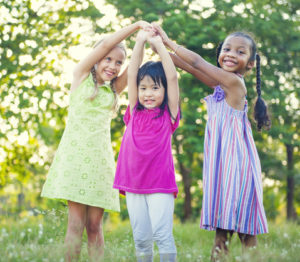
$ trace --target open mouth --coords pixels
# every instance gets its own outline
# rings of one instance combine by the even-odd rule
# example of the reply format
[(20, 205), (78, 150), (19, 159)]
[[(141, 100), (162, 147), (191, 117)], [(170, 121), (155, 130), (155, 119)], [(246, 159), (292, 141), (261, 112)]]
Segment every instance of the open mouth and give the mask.
[(235, 66), (237, 63), (235, 61), (231, 60), (224, 60), (223, 63), (224, 65), (229, 66)]
[(107, 77), (113, 77), (114, 76), (114, 72), (108, 71), (104, 71), (104, 73), (105, 73)]
[(145, 102), (144, 100), (145, 104), (151, 104), (155, 101), (153, 100), (145, 100)]

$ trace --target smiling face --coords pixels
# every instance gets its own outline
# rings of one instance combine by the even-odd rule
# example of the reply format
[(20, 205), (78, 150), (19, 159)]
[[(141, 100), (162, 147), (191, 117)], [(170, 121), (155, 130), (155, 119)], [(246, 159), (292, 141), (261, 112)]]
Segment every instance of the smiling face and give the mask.
[(249, 60), (251, 56), (251, 44), (250, 40), (244, 37), (240, 36), (228, 36), (225, 40), (222, 46), (218, 61), (221, 67), (226, 71), (231, 72), (238, 73), (243, 75), (245, 72), (253, 67), (254, 62)]
[(153, 109), (158, 107), (163, 103), (165, 92), (165, 88), (161, 85), (163, 84), (155, 83), (153, 80), (150, 76), (146, 75), (145, 76), (142, 80), (141, 79), (138, 88), (138, 98), (141, 105), (148, 109)]
[(101, 60), (96, 64), (96, 66), (97, 80), (99, 84), (103, 84), (106, 81), (110, 81), (116, 77), (117, 77), (121, 69), (121, 67), (124, 62), (125, 58), (125, 53), (123, 49), (119, 47), (115, 47)]

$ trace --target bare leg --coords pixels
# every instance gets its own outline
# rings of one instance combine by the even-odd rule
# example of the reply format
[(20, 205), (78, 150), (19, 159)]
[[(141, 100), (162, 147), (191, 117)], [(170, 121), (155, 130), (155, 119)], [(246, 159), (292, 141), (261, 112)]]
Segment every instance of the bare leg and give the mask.
[(218, 228), (216, 230), (215, 240), (211, 255), (211, 261), (213, 262), (220, 261), (220, 258), (221, 260), (223, 256), (228, 254), (228, 245), (230, 240), (233, 233), (233, 231), (226, 230)]
[(240, 240), (242, 244), (243, 251), (248, 248), (251, 247), (255, 247), (257, 244), (257, 237), (254, 235), (244, 234), (240, 233), (238, 234), (240, 239)]
[(102, 223), (103, 219), (104, 209), (97, 207), (88, 206), (87, 219), (86, 227), (88, 239), (88, 248), (89, 254), (91, 261), (100, 261), (103, 256), (104, 252), (104, 244), (103, 227)]
[(69, 262), (72, 261), (77, 261), (79, 257), (81, 248), (82, 235), (85, 225), (86, 218), (87, 206), (82, 204), (70, 201), (68, 201), (69, 214), (68, 217), (68, 224), (67, 231), (65, 239), (65, 246), (66, 250), (65, 257), (65, 261)]

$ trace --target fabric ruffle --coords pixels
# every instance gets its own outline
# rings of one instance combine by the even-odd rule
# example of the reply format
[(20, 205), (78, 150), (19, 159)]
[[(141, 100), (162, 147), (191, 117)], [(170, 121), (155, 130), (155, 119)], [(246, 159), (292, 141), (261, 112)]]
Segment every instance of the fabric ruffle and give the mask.
[(225, 97), (225, 93), (223, 89), (219, 86), (216, 86), (214, 90), (213, 97), (214, 98), (216, 102), (222, 101)]

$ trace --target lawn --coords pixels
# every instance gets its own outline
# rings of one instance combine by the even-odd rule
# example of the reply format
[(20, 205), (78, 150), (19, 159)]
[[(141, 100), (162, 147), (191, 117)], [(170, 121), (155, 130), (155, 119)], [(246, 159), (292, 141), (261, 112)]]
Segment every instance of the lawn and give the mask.
[[(55, 210), (36, 216), (27, 215), (22, 218), (14, 219), (7, 217), (0, 217), (0, 261), (7, 262), (14, 261), (18, 262), (29, 261), (54, 261), (56, 262), (63, 261), (63, 245), (66, 227), (66, 219), (67, 215), (65, 211), (53, 211)], [(277, 262), (282, 262), (286, 261), (295, 262), (300, 261), (300, 226), (293, 224), (276, 224), (269, 221), (269, 234), (261, 235), (258, 238), (258, 245), (256, 249), (249, 250), (243, 253), (237, 236), (235, 234), (230, 244), (230, 253), (226, 261)], [(174, 225), (174, 233), (178, 254), (178, 261), (186, 262), (202, 262), (209, 261), (211, 249), (214, 237), (214, 233), (199, 229), (198, 222), (182, 224), (175, 220)], [(105, 253), (104, 262), (135, 261), (133, 239), (130, 225), (128, 221), (120, 221), (119, 217), (115, 215), (107, 215), (105, 221)], [(88, 261), (87, 251), (86, 234), (84, 237), (80, 261)], [(155, 262), (159, 261), (158, 249), (155, 246)]]

